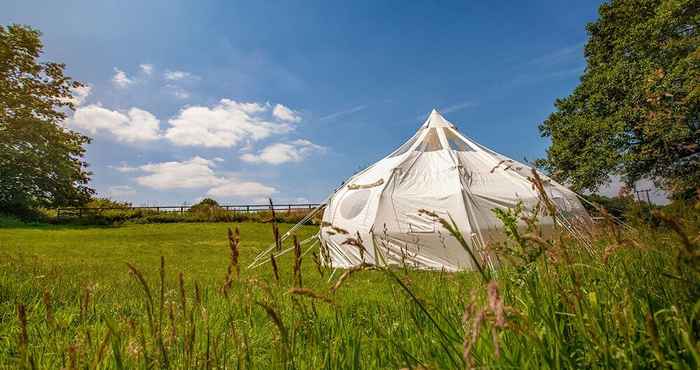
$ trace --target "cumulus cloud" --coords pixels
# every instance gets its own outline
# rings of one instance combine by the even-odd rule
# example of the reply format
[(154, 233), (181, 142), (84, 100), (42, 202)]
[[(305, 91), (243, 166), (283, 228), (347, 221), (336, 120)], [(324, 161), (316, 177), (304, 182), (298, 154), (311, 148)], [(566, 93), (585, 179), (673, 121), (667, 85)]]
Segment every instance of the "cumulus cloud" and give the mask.
[(187, 79), (195, 78), (195, 76), (188, 72), (176, 70), (175, 71), (167, 70), (163, 73), (163, 78), (170, 81), (177, 81)]
[(270, 110), (268, 104), (238, 102), (228, 99), (223, 99), (213, 107), (199, 106), (192, 106), (182, 109), (177, 116), (168, 121), (170, 127), (166, 130), (165, 137), (173, 143), (182, 146), (227, 147), (232, 147), (245, 140), (255, 141), (266, 138), (274, 134), (279, 134), (291, 131), (294, 127), (288, 122), (264, 118), (264, 113)]
[(133, 167), (124, 162), (122, 162), (118, 165), (109, 165), (108, 167), (122, 173), (134, 172), (140, 170), (136, 167)]
[(140, 64), (139, 67), (142, 72), (147, 75), (152, 75), (154, 68), (155, 67), (151, 64)]
[(282, 121), (297, 123), (301, 121), (301, 118), (298, 113), (281, 104), (276, 104), (273, 110), (273, 116), (277, 118)]
[(220, 184), (221, 178), (217, 177), (212, 169), (213, 165), (212, 161), (196, 156), (189, 160), (180, 162), (176, 161), (158, 163), (145, 165), (138, 167), (143, 171), (150, 174), (137, 177), (136, 181), (141, 185), (157, 189), (196, 188), (202, 188), (214, 186)]
[(242, 182), (229, 179), (227, 183), (211, 188), (207, 193), (209, 196), (221, 198), (240, 198), (263, 197), (268, 197), (277, 191), (272, 187), (267, 186), (257, 182), (250, 182), (244, 181)]
[(112, 82), (115, 87), (120, 88), (125, 88), (134, 83), (134, 80), (128, 77), (126, 73), (118, 68), (114, 68), (115, 74), (112, 78)]
[(107, 109), (97, 105), (92, 104), (77, 109), (74, 114), (67, 122), (69, 126), (87, 131), (92, 134), (104, 132), (112, 134), (118, 141), (129, 142), (139, 142), (155, 140), (159, 138), (159, 121), (154, 115), (147, 111), (137, 108), (131, 108), (125, 113)]
[(263, 148), (258, 154), (247, 153), (242, 155), (239, 159), (251, 163), (264, 163), (277, 165), (288, 162), (300, 162), (315, 152), (321, 152), (326, 149), (307, 140), (300, 139), (287, 143), (275, 143)]
[(268, 196), (276, 192), (275, 188), (253, 181), (243, 181), (232, 175), (219, 175), (214, 171), (215, 161), (196, 156), (189, 160), (165, 162), (143, 165), (138, 168), (146, 174), (136, 178), (136, 182), (143, 186), (159, 190), (178, 189), (204, 189), (208, 188), (207, 195), (224, 198), (239, 198)]

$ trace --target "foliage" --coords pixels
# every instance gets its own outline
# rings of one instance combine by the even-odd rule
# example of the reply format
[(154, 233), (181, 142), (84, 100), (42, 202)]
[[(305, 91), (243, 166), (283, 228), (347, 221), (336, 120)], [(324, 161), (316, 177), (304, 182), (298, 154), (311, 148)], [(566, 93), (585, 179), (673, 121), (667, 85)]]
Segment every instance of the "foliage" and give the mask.
[(90, 208), (106, 208), (123, 209), (127, 209), (133, 206), (131, 203), (127, 202), (116, 201), (108, 198), (93, 198), (83, 206)]
[(219, 204), (219, 203), (214, 200), (210, 198), (205, 198), (198, 203), (193, 205), (190, 209), (191, 212), (210, 212), (216, 210), (222, 209)]
[[(519, 209), (501, 215), (513, 237), (500, 250), (519, 250), (524, 258), (507, 261), (487, 284), (474, 272), (448, 273), (362, 267), (346, 271), (335, 282), (327, 280), (330, 269), (317, 265), (311, 253), (279, 256), (274, 271), (267, 266), (232, 274), (240, 259), (243, 266), (273, 241), (268, 224), (240, 223), (240, 242), (228, 244), (225, 224), (134, 225), (117, 228), (76, 228), (72, 226), (49, 226), (50, 233), (29, 229), (0, 229), (4, 248), (0, 258), (0, 316), (4, 317), (0, 331), (0, 367), (35, 366), (39, 368), (116, 368), (153, 367), (196, 368), (450, 368), (479, 367), (520, 368), (695, 368), (699, 367), (700, 289), (698, 241), (687, 237), (698, 233), (698, 224), (681, 222), (677, 232), (643, 228), (628, 233), (612, 224), (596, 229), (591, 254), (577, 241), (563, 234), (544, 241), (518, 231)], [(313, 227), (302, 228), (300, 240), (317, 232)], [(300, 257), (301, 269), (295, 269)]]
[(85, 153), (84, 145), (90, 141), (87, 137), (67, 129), (61, 125), (67, 115), (67, 111), (73, 109), (72, 89), (82, 87), (80, 83), (64, 75), (64, 65), (51, 62), (38, 62), (43, 47), (39, 32), (27, 26), (13, 25), (6, 27), (0, 26), (0, 210), (11, 212), (37, 206), (79, 205), (87, 201), (94, 192), (87, 186), (89, 177), (83, 157)]
[[(31, 220), (39, 220), (55, 224), (90, 225), (119, 225), (127, 223), (138, 224), (161, 223), (187, 223), (210, 222), (272, 222), (272, 213), (268, 211), (245, 212), (228, 210), (218, 207), (199, 207), (194, 211), (187, 210), (182, 212), (178, 211), (159, 211), (155, 209), (143, 208), (126, 208), (120, 209), (94, 210), (85, 210), (81, 216), (77, 213), (69, 214), (63, 213), (59, 219), (55, 213), (51, 214), (47, 212), (43, 213), (44, 218), (35, 218)], [(275, 213), (275, 221), (285, 223), (296, 223), (302, 220), (308, 212), (306, 210), (300, 211), (294, 210), (290, 212), (286, 211)], [(317, 217), (306, 223), (311, 224), (320, 222)]]
[(694, 0), (614, 0), (600, 5), (598, 21), (588, 24), (589, 39), (585, 47), (587, 67), (580, 83), (570, 96), (556, 101), (556, 111), (539, 127), (543, 136), (551, 137), (552, 144), (547, 153), (547, 158), (537, 162), (559, 180), (571, 184), (575, 190), (594, 189), (607, 182), (610, 174), (621, 174), (628, 184), (642, 178), (650, 178), (676, 196), (690, 198), (700, 185), (700, 14), (700, 4)]

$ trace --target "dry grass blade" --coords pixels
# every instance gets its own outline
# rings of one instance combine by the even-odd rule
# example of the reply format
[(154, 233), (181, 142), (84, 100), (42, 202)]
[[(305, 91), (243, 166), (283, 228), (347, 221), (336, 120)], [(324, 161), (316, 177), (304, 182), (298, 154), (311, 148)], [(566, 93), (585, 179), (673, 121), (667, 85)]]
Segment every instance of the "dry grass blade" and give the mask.
[(293, 236), (294, 250), (294, 270), (293, 268), (294, 283), (295, 287), (301, 288), (302, 286), (301, 259), (302, 261), (301, 252), (301, 247), (296, 234)]
[(330, 289), (330, 293), (333, 294), (337, 291), (350, 276), (356, 272), (361, 270), (373, 268), (374, 266), (364, 263), (346, 270), (338, 279), (334, 286)]
[(240, 233), (238, 226), (237, 226), (234, 233), (229, 227), (228, 230), (228, 237), (230, 253), (230, 259), (229, 264), (227, 270), (226, 280), (222, 289), (224, 295), (227, 295), (228, 291), (231, 287), (233, 282), (234, 277), (233, 275), (235, 270), (235, 278), (240, 279), (239, 253)]
[(279, 272), (275, 257), (273, 252), (272, 254), (270, 254), (271, 265), (272, 267), (274, 276), (276, 281), (279, 282), (280, 278), (279, 277)]
[(365, 257), (366, 249), (364, 246), (363, 241), (359, 233), (358, 231), (355, 238), (349, 237), (344, 241), (343, 241), (342, 245), (349, 245), (353, 246), (357, 248), (360, 254), (360, 258), (363, 264), (364, 262), (365, 264)]
[(556, 207), (549, 197), (545, 189), (545, 183), (541, 178), (538, 172), (533, 168), (531, 171), (533, 175), (532, 177), (528, 177), (528, 181), (529, 179), (538, 193), (540, 199), (545, 205), (548, 211), (550, 216), (555, 217), (557, 213)]
[(335, 232), (339, 234), (346, 235), (350, 233), (346, 230), (335, 226), (331, 226), (331, 229), (335, 231)]
[(19, 338), (20, 346), (25, 350), (28, 345), (28, 340), (29, 342), (28, 335), (27, 326), (26, 309), (25, 305), (20, 303), (17, 307), (17, 312), (20, 325), (20, 334)]
[(279, 314), (276, 310), (264, 302), (256, 301), (255, 303), (263, 308), (266, 312), (268, 316), (273, 323), (277, 328), (280, 334), (283, 345), (285, 355), (288, 351), (288, 343), (289, 345), (288, 336), (288, 332), (284, 326)]
[(69, 367), (70, 370), (74, 370), (78, 368), (77, 363), (77, 348), (75, 345), (71, 345), (68, 349)]
[(530, 233), (523, 235), (520, 237), (524, 240), (532, 242), (538, 244), (543, 247), (546, 248), (550, 247), (550, 244), (544, 239), (538, 235), (532, 234), (533, 233)]
[(321, 261), (317, 253), (316, 252), (312, 252), (312, 258), (317, 270), (319, 273), (320, 277), (324, 278), (324, 273), (322, 268)]
[(184, 275), (181, 271), (178, 275), (180, 302), (181, 309), (182, 313), (182, 317), (185, 318), (187, 316), (186, 301), (186, 294), (184, 282)]
[(102, 360), (109, 340), (111, 336), (111, 329), (108, 328), (104, 338), (101, 343), (95, 358), (92, 364), (92, 369), (97, 369)]
[(197, 281), (195, 281), (195, 286), (194, 305), (197, 306), (201, 306), (201, 301), (202, 303), (201, 297), (201, 293), (199, 285)]
[(54, 320), (53, 319), (53, 309), (52, 307), (50, 294), (48, 290), (44, 290), (43, 297), (43, 302), (45, 306), (46, 312), (46, 321), (48, 325), (53, 325)]
[(87, 318), (88, 309), (90, 301), (90, 292), (88, 288), (85, 288), (82, 300), (81, 299), (80, 314), (81, 320), (85, 321)]
[(149, 286), (142, 273), (132, 265), (128, 263), (126, 263), (129, 269), (141, 284), (146, 296), (146, 305), (149, 328), (152, 337), (157, 341), (161, 356), (162, 365), (168, 368), (168, 360), (166, 350), (165, 350), (160, 330), (160, 326), (156, 328), (154, 317), (154, 308), (153, 301)]
[(272, 217), (271, 221), (272, 225), (274, 242), (275, 242), (275, 248), (278, 252), (282, 250), (282, 244), (279, 233), (279, 228), (277, 224), (276, 214), (275, 211), (272, 199), (270, 197), (269, 199), (270, 209)]
[(292, 294), (305, 296), (324, 301), (325, 302), (329, 304), (333, 305), (334, 303), (331, 299), (325, 296), (315, 292), (312, 290), (308, 288), (299, 288), (293, 287), (288, 290), (289, 293)]

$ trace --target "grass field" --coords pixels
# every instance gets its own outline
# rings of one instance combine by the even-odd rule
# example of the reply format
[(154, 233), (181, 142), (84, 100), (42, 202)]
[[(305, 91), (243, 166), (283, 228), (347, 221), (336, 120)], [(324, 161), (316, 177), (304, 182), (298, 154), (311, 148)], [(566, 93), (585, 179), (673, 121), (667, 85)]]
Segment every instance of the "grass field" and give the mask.
[[(515, 259), (487, 283), (476, 273), (420, 272), (400, 269), (348, 272), (334, 293), (341, 271), (328, 283), (329, 271), (317, 268), (310, 253), (302, 259), (301, 284), (295, 283), (292, 253), (277, 260), (280, 278), (277, 282), (270, 266), (246, 270), (223, 292), (230, 258), (226, 224), (151, 224), (114, 227), (90, 227), (27, 225), (6, 220), (0, 224), (0, 366), (48, 368), (404, 368), (516, 367), (521, 368), (600, 367), (651, 367), (698, 368), (700, 309), (696, 242), (667, 230), (640, 230), (617, 237), (609, 233), (596, 234), (593, 254), (585, 253), (577, 242), (564, 238), (543, 244), (521, 238), (505, 247)], [(244, 266), (273, 239), (269, 224), (241, 223), (240, 263)], [(311, 225), (300, 232), (300, 240), (317, 232)], [(138, 271), (131, 273), (127, 261)], [(282, 233), (291, 225), (281, 225)]]

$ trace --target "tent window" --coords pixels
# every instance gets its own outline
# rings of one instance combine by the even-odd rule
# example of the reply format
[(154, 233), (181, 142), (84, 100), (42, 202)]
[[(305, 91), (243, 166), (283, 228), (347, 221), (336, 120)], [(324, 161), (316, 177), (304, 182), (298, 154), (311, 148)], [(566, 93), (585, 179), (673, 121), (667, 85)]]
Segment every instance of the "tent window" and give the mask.
[(410, 139), (396, 150), (391, 156), (391, 157), (395, 157), (403, 154), (409, 151), (409, 150), (414, 144), (418, 139), (420, 137), (420, 133), (417, 133)]
[(417, 151), (422, 152), (427, 152), (441, 150), (442, 148), (436, 128), (430, 128), (428, 132), (421, 143), (416, 149)]
[(358, 216), (362, 211), (365, 207), (369, 198), (371, 191), (366, 189), (364, 190), (356, 191), (352, 192), (344, 198), (341, 204), (340, 208), (340, 212), (343, 218), (349, 220), (354, 218)]
[(451, 130), (445, 129), (444, 132), (448, 143), (452, 150), (459, 151), (474, 151), (474, 149), (470, 147), (467, 143), (460, 138)]

